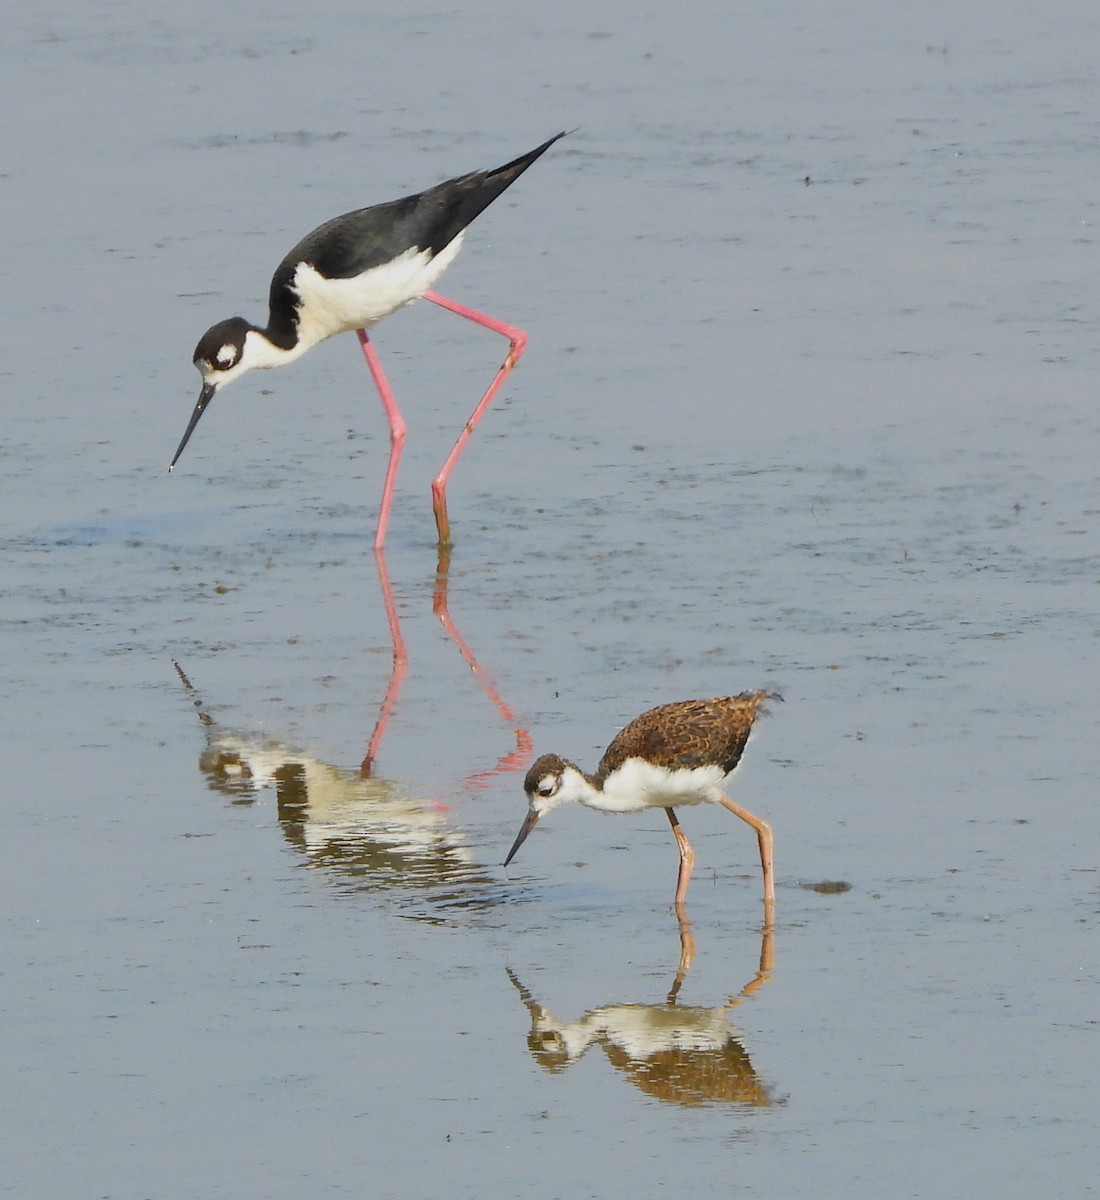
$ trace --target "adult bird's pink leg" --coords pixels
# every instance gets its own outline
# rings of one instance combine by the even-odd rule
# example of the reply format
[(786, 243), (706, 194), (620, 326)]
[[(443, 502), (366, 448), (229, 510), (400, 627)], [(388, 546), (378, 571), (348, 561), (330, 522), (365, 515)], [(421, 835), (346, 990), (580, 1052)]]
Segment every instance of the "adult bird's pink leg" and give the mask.
[(681, 860), (678, 877), (677, 890), (674, 902), (678, 914), (686, 896), (695, 861), (694, 852), (687, 839), (672, 808), (665, 808), (666, 812), (679, 847)]
[[(719, 798), (723, 806), (752, 827), (757, 832), (763, 876), (764, 897), (767, 912), (775, 900), (773, 870), (773, 834), (769, 824), (723, 795)], [(770, 924), (772, 919), (768, 916), (765, 923)]]
[(429, 290), (422, 293), (424, 298), (458, 315), (481, 325), (508, 338), (510, 342), (509, 351), (502, 365), (462, 430), (452, 450), (432, 483), (433, 505), (441, 547), (450, 547), (451, 541), (446, 502), (446, 487), (452, 470), (467, 441), (506, 377), (523, 353), (528, 338), (525, 332)]
[(406, 424), (393, 396), (377, 355), (365, 329), (361, 328), (356, 331), (359, 338), (363, 353), (377, 388), (390, 425), (391, 447), (373, 548), (378, 552), (383, 549), (394, 487), (406, 436)]

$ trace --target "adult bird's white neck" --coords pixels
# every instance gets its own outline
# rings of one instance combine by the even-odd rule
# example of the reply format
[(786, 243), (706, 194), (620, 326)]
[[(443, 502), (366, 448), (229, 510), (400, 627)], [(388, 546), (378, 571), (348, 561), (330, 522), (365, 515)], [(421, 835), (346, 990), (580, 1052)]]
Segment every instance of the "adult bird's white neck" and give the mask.
[(252, 328), (246, 334), (240, 357), (235, 365), (228, 370), (219, 373), (217, 381), (219, 387), (223, 386), (251, 369), (269, 369), (287, 365), (302, 356), (314, 343), (307, 342), (300, 337), (293, 346), (286, 348), (276, 345), (263, 330)]
[(275, 343), (267, 332), (240, 318), (230, 318), (208, 330), (196, 350), (194, 361), (203, 378), (204, 387), (211, 395), (250, 370), (274, 368), (292, 362), (306, 352), (311, 346), (299, 339), (289, 346), (281, 346)]

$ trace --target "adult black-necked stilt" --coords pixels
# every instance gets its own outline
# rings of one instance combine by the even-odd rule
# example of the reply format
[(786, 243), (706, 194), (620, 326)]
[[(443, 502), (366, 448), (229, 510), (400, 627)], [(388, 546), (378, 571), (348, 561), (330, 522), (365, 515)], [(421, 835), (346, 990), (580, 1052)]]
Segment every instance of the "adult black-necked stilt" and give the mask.
[(662, 705), (637, 717), (613, 739), (593, 775), (586, 775), (576, 765), (556, 754), (543, 755), (530, 768), (524, 784), (529, 803), (529, 813), (504, 863), (506, 867), (539, 820), (554, 808), (572, 801), (603, 812), (622, 813), (657, 807), (665, 808), (681, 853), (675, 905), (680, 906), (685, 899), (694, 863), (694, 853), (676, 817), (674, 806), (719, 803), (754, 828), (758, 836), (766, 909), (774, 905), (773, 836), (769, 825), (725, 796), (720, 785), (739, 763), (757, 715), (765, 700), (782, 700), (778, 694), (760, 691), (707, 700), (690, 700)]
[(213, 325), (200, 339), (193, 358), (204, 379), (201, 393), (169, 469), (176, 465), (206, 407), (218, 390), (251, 369), (286, 365), (326, 338), (355, 329), (390, 423), (391, 448), (374, 545), (377, 550), (383, 546), (397, 471), (407, 429), (366, 329), (420, 296), (510, 339), (508, 356), (466, 424), (431, 486), (440, 545), (451, 544), (445, 492), (451, 471), (474, 428), (526, 345), (526, 333), (429, 290), (458, 253), (466, 227), (556, 141), (564, 132), (496, 170), (470, 173), (401, 199), (346, 213), (320, 226), (295, 245), (276, 270), (270, 284), (268, 325), (263, 329), (237, 316)]

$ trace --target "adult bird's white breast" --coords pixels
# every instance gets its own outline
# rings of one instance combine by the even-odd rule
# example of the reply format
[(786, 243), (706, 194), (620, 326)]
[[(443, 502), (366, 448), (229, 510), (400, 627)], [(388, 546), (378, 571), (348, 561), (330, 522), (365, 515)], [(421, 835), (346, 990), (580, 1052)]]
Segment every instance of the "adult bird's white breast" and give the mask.
[(463, 238), (461, 231), (441, 252), (433, 256), (430, 250), (411, 248), (389, 262), (350, 278), (325, 278), (309, 263), (301, 263), (294, 274), (293, 287), (299, 298), (298, 313), (298, 340), (305, 349), (339, 333), (369, 327), (423, 295), (445, 271), (459, 251)]

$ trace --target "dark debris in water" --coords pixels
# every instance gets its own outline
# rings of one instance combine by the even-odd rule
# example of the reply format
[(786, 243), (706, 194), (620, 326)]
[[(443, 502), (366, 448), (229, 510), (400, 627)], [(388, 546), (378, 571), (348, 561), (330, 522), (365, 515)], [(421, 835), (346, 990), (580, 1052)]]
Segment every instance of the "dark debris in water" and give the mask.
[(798, 885), (803, 889), (825, 895), (841, 894), (852, 890), (852, 886), (849, 882), (836, 880), (824, 880), (820, 881), (803, 881)]

